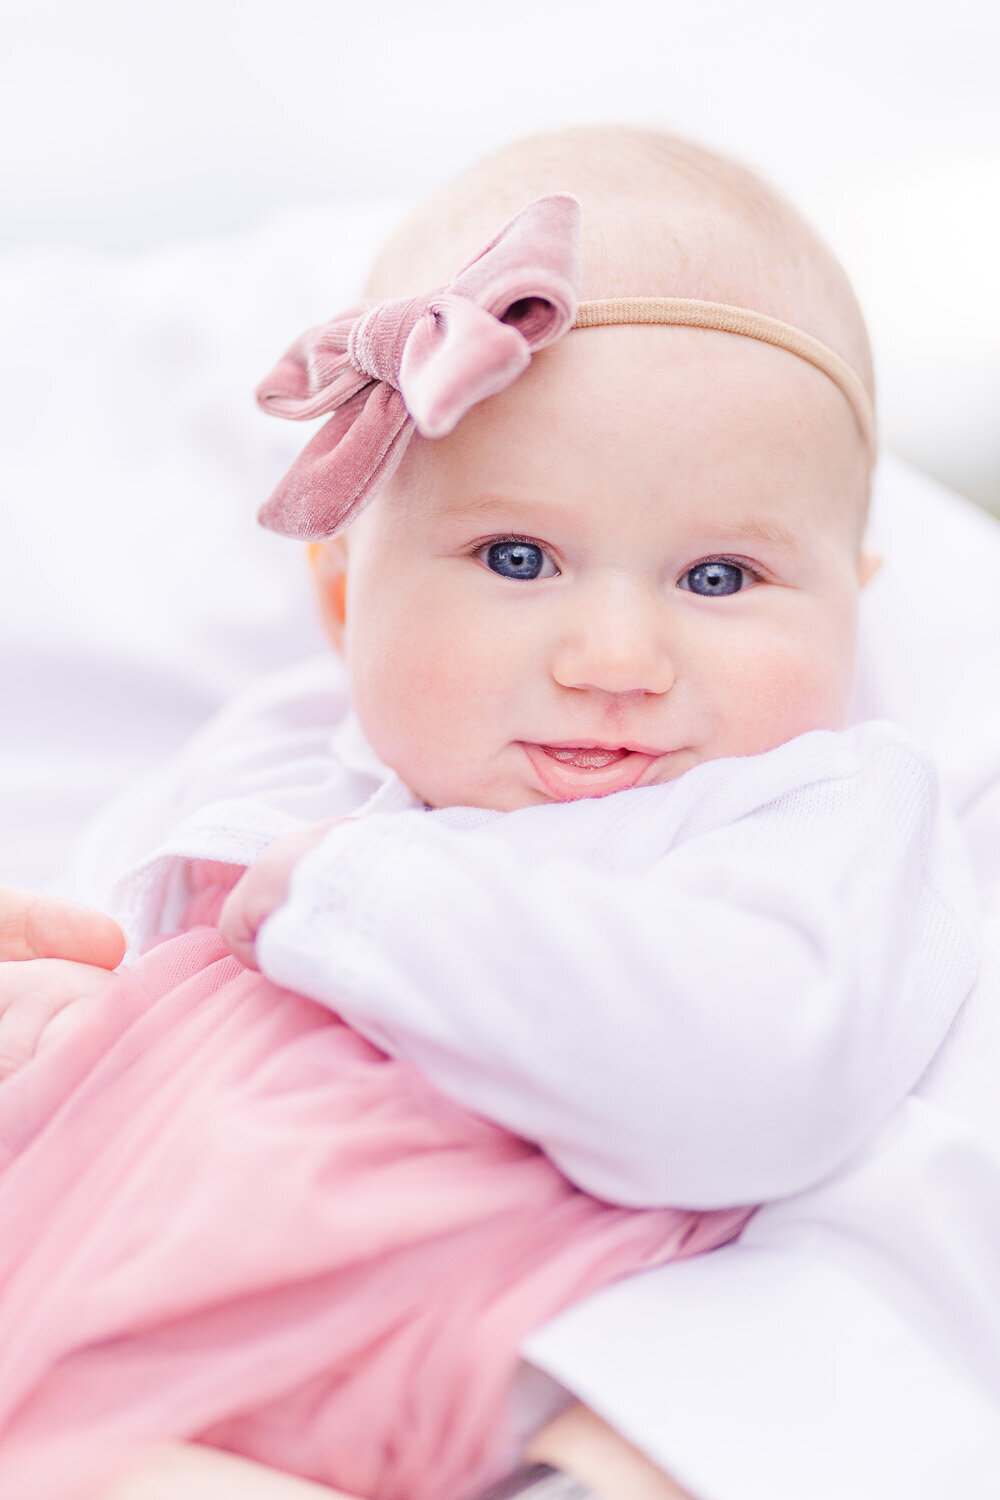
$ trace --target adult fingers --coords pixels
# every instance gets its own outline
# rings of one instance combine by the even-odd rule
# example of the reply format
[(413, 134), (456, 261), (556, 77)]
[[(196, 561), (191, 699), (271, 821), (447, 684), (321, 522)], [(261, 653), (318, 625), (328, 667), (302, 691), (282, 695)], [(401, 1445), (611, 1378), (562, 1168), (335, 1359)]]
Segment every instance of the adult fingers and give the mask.
[(0, 886), (0, 962), (40, 959), (59, 959), (93, 965), (103, 969), (115, 969), (122, 959), (128, 944), (121, 928), (111, 917), (77, 903), (8, 886)]

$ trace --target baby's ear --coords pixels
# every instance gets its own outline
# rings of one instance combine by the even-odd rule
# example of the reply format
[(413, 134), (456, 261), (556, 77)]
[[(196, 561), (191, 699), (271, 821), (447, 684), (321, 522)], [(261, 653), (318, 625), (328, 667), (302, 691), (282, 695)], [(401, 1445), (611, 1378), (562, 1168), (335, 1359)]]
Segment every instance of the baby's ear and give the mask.
[(859, 588), (864, 589), (882, 566), (883, 560), (881, 556), (875, 553), (862, 549), (859, 558), (858, 568)]
[(344, 632), (346, 615), (347, 547), (343, 536), (309, 544), (307, 550), (316, 588), (322, 623), (335, 648), (342, 656), (344, 649)]

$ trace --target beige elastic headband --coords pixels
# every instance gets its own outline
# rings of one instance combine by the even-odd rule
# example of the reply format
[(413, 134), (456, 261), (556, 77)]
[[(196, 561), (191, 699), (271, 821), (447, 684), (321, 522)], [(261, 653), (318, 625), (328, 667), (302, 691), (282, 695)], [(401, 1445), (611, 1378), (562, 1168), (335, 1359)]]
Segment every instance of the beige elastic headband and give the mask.
[(786, 349), (819, 369), (837, 385), (851, 406), (863, 437), (873, 457), (876, 449), (874, 410), (866, 388), (857, 374), (839, 355), (818, 340), (791, 325), (769, 316), (733, 305), (683, 298), (635, 297), (580, 302), (573, 328), (629, 324), (658, 324), (699, 327), (741, 335)]

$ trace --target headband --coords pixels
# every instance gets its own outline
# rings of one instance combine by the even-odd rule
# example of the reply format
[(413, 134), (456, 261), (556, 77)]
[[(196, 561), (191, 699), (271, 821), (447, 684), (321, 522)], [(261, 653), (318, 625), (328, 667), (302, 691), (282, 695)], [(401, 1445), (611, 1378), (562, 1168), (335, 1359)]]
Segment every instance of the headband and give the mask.
[(259, 513), (261, 524), (283, 535), (311, 541), (331, 537), (344, 530), (392, 477), (415, 430), (428, 439), (447, 435), (476, 403), (507, 388), (528, 367), (533, 353), (560, 339), (572, 329), (625, 324), (668, 324), (712, 329), (748, 337), (783, 348), (814, 365), (837, 385), (850, 405), (873, 458), (875, 446), (874, 415), (868, 393), (855, 371), (833, 350), (795, 327), (763, 314), (730, 305), (691, 299), (643, 297), (577, 302), (581, 273), (579, 200), (569, 194), (553, 194), (527, 205), (443, 287), (425, 296), (358, 304), (299, 338), (256, 392), (259, 405), (274, 415), (301, 421), (332, 413), (329, 421), (314, 435)]

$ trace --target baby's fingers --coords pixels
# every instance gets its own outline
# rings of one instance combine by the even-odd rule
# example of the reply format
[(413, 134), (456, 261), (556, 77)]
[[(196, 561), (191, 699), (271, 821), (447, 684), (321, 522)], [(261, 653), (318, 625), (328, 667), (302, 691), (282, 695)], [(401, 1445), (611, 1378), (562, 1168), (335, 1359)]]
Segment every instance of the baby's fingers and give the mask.
[(105, 969), (88, 964), (56, 959), (45, 960), (0, 962), (0, 1078), (4, 1077), (36, 1054), (46, 1030), (60, 1012), (90, 1005), (117, 977)]
[(255, 943), (258, 931), (263, 922), (284, 899), (287, 882), (282, 880), (281, 873), (265, 856), (261, 863), (247, 871), (227, 897), (220, 912), (218, 927), (220, 934), (232, 953), (248, 968), (256, 969)]
[(127, 941), (119, 925), (110, 916), (76, 903), (8, 886), (0, 886), (0, 961), (25, 961), (39, 959), (60, 959), (96, 966), (103, 969), (114, 969), (123, 959)]
[(347, 819), (327, 819), (304, 830), (281, 836), (270, 844), (255, 864), (246, 871), (224, 902), (218, 922), (219, 933), (233, 954), (248, 968), (257, 968), (255, 949), (257, 934), (264, 921), (286, 901), (292, 871), (301, 858), (319, 843), (334, 825)]

